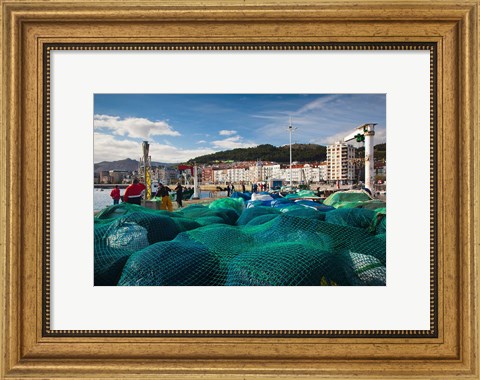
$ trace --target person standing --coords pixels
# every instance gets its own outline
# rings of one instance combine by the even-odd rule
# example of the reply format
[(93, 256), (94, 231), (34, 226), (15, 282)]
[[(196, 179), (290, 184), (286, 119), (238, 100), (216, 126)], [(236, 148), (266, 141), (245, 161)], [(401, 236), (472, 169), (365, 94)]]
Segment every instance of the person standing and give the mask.
[(230, 197), (230, 193), (231, 191), (230, 186), (231, 185), (227, 184), (227, 189), (226, 187), (227, 191), (227, 197)]
[(161, 183), (159, 183), (159, 186), (157, 191), (156, 196), (162, 198), (162, 201), (160, 209), (163, 210), (167, 210), (171, 212), (173, 211), (173, 207), (169, 194), (172, 190), (167, 186), (165, 186)]
[(113, 199), (113, 203), (114, 205), (119, 204), (120, 196), (120, 190), (118, 185), (115, 185), (114, 190), (113, 188), (110, 194), (111, 198)]
[(245, 193), (246, 191), (245, 184), (246, 183), (242, 182), (242, 193)]
[(146, 190), (146, 186), (144, 184), (140, 183), (138, 179), (136, 177), (133, 181), (133, 183), (128, 186), (125, 191), (123, 201), (128, 203), (140, 205), (141, 203), (142, 195), (145, 190)]
[(252, 187), (253, 194), (254, 193), (258, 192), (257, 191), (257, 185), (255, 182)]
[(181, 208), (183, 207), (182, 203), (183, 197), (183, 189), (180, 183), (179, 181), (175, 189), (176, 193), (176, 201), (179, 208)]

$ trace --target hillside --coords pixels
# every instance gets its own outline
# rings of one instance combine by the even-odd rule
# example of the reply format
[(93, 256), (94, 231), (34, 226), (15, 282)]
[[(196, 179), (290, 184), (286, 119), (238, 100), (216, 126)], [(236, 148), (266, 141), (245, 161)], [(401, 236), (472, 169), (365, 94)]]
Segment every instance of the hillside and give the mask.
[[(250, 148), (239, 148), (231, 150), (218, 152), (211, 154), (197, 157), (189, 161), (191, 163), (194, 161), (200, 164), (205, 164), (212, 163), (216, 161), (250, 161), (260, 159), (264, 161), (274, 161), (280, 163), (289, 163), (289, 145), (278, 147), (268, 144), (263, 144)], [(314, 144), (292, 144), (292, 157), (293, 161), (305, 162), (322, 161), (326, 160), (326, 147)]]
[[(374, 155), (375, 161), (385, 161), (386, 159), (386, 143), (382, 143), (384, 144), (379, 144), (374, 146)], [(357, 156), (361, 156), (364, 155), (364, 147), (360, 147), (357, 151)]]
[[(115, 161), (104, 161), (94, 164), (94, 173), (98, 173), (101, 171), (118, 170), (131, 172), (132, 171), (138, 170), (139, 161), (127, 158), (127, 159)], [(169, 164), (154, 162), (152, 162), (152, 166), (173, 166), (177, 164)]]

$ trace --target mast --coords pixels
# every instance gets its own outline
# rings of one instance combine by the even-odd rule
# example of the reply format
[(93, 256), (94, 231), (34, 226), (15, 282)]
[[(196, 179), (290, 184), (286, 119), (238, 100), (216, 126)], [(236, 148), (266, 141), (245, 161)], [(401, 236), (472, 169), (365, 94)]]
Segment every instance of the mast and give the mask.
[(146, 188), (146, 192), (145, 199), (148, 199), (147, 200), (151, 198), (151, 186), (150, 165), (149, 149), (149, 145), (148, 141), (143, 141), (142, 145), (143, 153), (143, 170)]

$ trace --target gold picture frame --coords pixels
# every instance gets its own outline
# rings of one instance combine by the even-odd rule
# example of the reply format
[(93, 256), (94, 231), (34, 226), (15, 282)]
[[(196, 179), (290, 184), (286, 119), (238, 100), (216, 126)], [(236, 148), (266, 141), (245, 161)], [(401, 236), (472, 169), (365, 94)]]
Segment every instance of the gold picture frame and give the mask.
[[(2, 378), (139, 377), (234, 377), (263, 376), (369, 378), (375, 377), (478, 378), (478, 324), (477, 295), (479, 280), (477, 271), (479, 208), (478, 41), (478, 0), (452, 3), (440, 1), (385, 2), (290, 2), (268, 1), (226, 2), (189, 0), (182, 2), (152, 1), (125, 1), (117, 3), (84, 0), (75, 2), (2, 0), (2, 74), (1, 199), (2, 295), (1, 300)], [(436, 150), (435, 175), (431, 180), (436, 190), (437, 211), (435, 220), (436, 270), (436, 332), (423, 337), (341, 334), (334, 336), (270, 336), (240, 335), (193, 336), (143, 334), (113, 335), (83, 334), (79, 331), (64, 335), (46, 334), (44, 309), (50, 304), (49, 293), (44, 291), (49, 277), (49, 257), (44, 255), (44, 247), (49, 245), (45, 212), (49, 206), (48, 190), (50, 183), (46, 163), (49, 159), (49, 142), (43, 128), (48, 109), (44, 78), (49, 69), (44, 58), (47, 46), (69, 44), (101, 44), (216, 44), (335, 43), (339, 44), (416, 43), (436, 46), (436, 59), (432, 67), (436, 75), (436, 137), (432, 142)]]

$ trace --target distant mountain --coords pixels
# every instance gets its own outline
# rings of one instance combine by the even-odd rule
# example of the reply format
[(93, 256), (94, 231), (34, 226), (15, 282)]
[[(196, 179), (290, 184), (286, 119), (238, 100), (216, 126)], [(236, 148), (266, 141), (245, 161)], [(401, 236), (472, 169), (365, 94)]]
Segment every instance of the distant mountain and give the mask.
[[(189, 161), (191, 163), (194, 161), (200, 164), (205, 164), (212, 163), (216, 161), (250, 161), (260, 159), (263, 161), (274, 161), (280, 163), (288, 163), (290, 159), (289, 152), (289, 145), (278, 147), (268, 144), (263, 144), (255, 147), (247, 148), (239, 148), (231, 150), (218, 152), (211, 154), (197, 157)], [(326, 147), (315, 144), (292, 144), (292, 157), (293, 161), (306, 162), (322, 161), (326, 160)]]
[[(115, 161), (104, 161), (94, 164), (94, 173), (98, 173), (101, 171), (117, 170), (133, 172), (132, 171), (138, 170), (139, 161), (127, 158), (127, 159)], [(166, 163), (152, 162), (152, 166), (175, 166), (178, 164)]]

